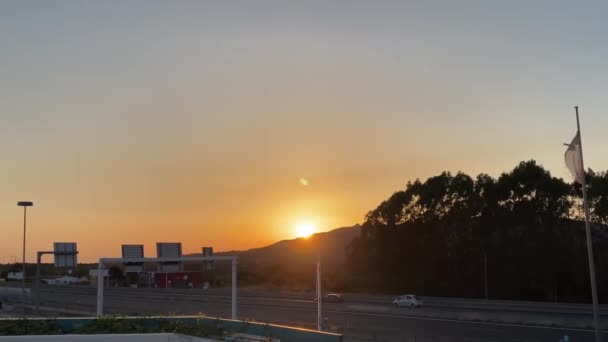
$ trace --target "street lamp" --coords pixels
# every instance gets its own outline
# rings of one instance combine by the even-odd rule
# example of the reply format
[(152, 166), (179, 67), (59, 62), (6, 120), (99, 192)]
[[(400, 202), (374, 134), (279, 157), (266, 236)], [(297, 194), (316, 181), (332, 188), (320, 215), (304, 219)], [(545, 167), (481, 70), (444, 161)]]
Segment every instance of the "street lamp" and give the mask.
[(22, 294), (25, 294), (25, 280), (26, 276), (25, 265), (25, 257), (26, 235), (26, 213), (27, 207), (29, 207), (33, 206), (33, 202), (29, 201), (21, 201), (17, 203), (18, 206), (22, 206), (24, 209), (23, 231), (23, 244), (22, 265)]

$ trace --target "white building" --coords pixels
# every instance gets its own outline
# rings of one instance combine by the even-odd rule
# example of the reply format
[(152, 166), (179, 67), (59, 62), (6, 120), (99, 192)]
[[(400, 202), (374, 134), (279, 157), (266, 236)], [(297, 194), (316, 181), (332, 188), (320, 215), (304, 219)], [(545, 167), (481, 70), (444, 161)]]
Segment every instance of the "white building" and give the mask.
[(49, 279), (43, 279), (43, 281), (50, 285), (62, 285), (77, 284), (82, 282), (79, 278), (70, 276), (63, 276), (61, 277)]
[(10, 280), (22, 280), (23, 278), (23, 274), (20, 270), (19, 272), (9, 272), (7, 275), (7, 279)]

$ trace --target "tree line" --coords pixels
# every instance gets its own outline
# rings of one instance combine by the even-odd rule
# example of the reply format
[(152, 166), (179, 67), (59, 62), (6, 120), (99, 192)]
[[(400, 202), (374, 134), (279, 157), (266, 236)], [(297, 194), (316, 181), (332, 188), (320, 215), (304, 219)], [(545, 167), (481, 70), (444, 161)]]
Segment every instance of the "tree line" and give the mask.
[[(514, 169), (495, 178), (483, 173), (474, 178), (461, 172), (454, 175), (448, 172), (420, 181), (408, 182), (406, 188), (395, 193), (366, 215), (360, 235), (347, 248), (347, 279), (352, 290), (398, 293), (415, 293), (421, 295), (485, 298), (527, 300), (585, 302), (590, 301), (590, 288), (581, 187), (578, 183), (569, 183), (553, 176), (539, 164), (532, 160), (519, 163)], [(587, 177), (597, 278), (600, 301), (608, 301), (608, 173), (589, 170)]]

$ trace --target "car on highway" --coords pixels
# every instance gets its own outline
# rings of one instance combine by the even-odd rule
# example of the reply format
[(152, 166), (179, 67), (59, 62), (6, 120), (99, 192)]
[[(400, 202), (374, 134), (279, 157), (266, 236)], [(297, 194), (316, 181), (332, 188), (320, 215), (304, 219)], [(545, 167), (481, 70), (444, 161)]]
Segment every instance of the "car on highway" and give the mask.
[[(331, 293), (323, 296), (323, 302), (334, 303), (343, 303), (344, 301), (344, 299), (342, 295), (341, 294)], [(314, 299), (315, 302), (318, 301), (318, 297)]]
[(394, 305), (398, 307), (404, 307), (417, 308), (422, 307), (423, 303), (421, 299), (415, 295), (411, 294), (407, 294), (398, 297), (393, 300), (393, 305)]

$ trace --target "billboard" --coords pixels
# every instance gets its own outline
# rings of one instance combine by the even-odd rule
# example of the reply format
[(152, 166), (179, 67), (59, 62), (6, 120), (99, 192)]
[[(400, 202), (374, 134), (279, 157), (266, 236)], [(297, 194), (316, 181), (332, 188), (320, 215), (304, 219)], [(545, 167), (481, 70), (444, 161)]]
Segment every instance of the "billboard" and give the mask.
[[(213, 247), (202, 247), (202, 255), (205, 257), (212, 257), (213, 255)], [(203, 269), (206, 270), (212, 270), (214, 266), (214, 261), (204, 261), (203, 264)]]
[(76, 267), (77, 263), (77, 244), (73, 242), (54, 242), (54, 263), (55, 267), (65, 267), (72, 268)]
[[(182, 248), (181, 243), (165, 243), (159, 242), (156, 244), (157, 248), (157, 258), (178, 258), (182, 256)], [(183, 266), (181, 262), (158, 262), (158, 270), (161, 272), (176, 272), (183, 271)]]
[[(128, 259), (131, 258), (144, 258), (144, 245), (122, 245), (122, 258)], [(143, 272), (144, 268), (144, 264), (141, 262), (124, 262), (125, 270), (126, 273), (136, 273)]]

